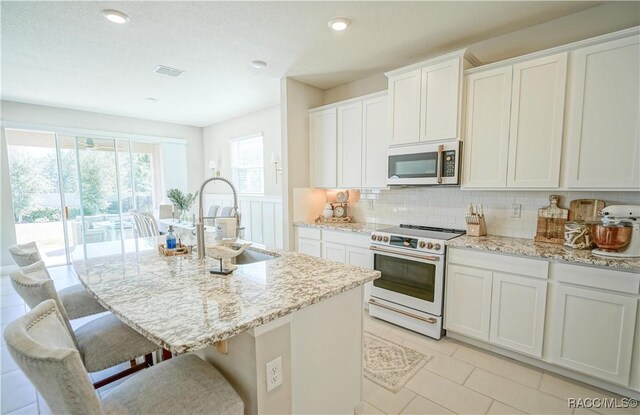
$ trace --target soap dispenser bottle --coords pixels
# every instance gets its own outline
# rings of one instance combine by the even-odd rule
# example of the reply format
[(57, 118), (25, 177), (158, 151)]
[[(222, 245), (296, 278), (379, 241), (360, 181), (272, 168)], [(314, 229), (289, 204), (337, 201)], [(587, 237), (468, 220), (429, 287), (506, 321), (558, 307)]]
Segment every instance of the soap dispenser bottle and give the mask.
[(170, 225), (166, 237), (166, 248), (169, 249), (176, 249), (177, 247), (176, 243), (176, 239), (172, 225)]

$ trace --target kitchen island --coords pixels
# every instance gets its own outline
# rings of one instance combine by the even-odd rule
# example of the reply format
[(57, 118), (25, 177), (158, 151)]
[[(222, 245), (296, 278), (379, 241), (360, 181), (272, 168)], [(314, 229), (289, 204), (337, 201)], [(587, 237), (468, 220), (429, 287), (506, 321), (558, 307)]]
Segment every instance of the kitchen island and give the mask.
[[(232, 275), (225, 277), (209, 274), (218, 261), (208, 258), (199, 261), (195, 256), (165, 257), (157, 252), (155, 238), (139, 239), (135, 250), (124, 254), (99, 257), (74, 262), (74, 266), (82, 282), (97, 300), (124, 322), (158, 345), (175, 353), (195, 352), (216, 366), (235, 388), (244, 401), (247, 413), (351, 413), (362, 398), (362, 307), (363, 285), (379, 276), (379, 272), (341, 264), (296, 253), (270, 251), (254, 248), (246, 251), (238, 268)], [(282, 365), (282, 385), (267, 393), (265, 365), (279, 357)]]

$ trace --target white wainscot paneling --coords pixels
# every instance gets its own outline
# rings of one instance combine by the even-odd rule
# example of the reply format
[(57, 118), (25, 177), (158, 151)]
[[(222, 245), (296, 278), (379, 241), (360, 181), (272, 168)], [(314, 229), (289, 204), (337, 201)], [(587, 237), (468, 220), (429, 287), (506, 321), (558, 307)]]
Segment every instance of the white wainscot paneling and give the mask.
[[(242, 216), (241, 222), (241, 226), (245, 228), (244, 239), (271, 247), (283, 249), (283, 231), (282, 202), (281, 198), (264, 196), (240, 195), (238, 198), (239, 209)], [(225, 206), (233, 206), (233, 198), (231, 194), (205, 194), (205, 212), (207, 212), (209, 207), (214, 204)]]

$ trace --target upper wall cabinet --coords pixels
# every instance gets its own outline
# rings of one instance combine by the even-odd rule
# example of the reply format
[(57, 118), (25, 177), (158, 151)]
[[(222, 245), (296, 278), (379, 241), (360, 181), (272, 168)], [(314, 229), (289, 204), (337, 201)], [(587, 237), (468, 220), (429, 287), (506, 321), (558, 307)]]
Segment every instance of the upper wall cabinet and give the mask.
[(467, 55), (463, 50), (386, 73), (388, 79), (389, 109), (389, 145), (399, 145), (424, 141), (433, 141), (459, 138), (462, 80), (462, 71), (464, 66), (470, 66), (469, 60), (473, 60), (473, 56)]
[(570, 57), (569, 88), (566, 133), (567, 149), (563, 158), (565, 164), (566, 184), (568, 188), (611, 189), (629, 189), (638, 190), (640, 186), (640, 136), (639, 132), (640, 118), (639, 98), (640, 92), (640, 36), (637, 35), (572, 51)]
[(337, 162), (336, 158), (337, 142), (336, 132), (337, 126), (337, 109), (335, 107), (309, 113), (310, 135), (310, 140), (311, 158), (310, 156), (312, 186), (320, 188), (336, 188), (337, 182)]
[(378, 188), (386, 186), (387, 156), (387, 98), (385, 93), (376, 93), (310, 111), (311, 186), (318, 188)]
[(493, 69), (476, 71), (467, 76), (467, 104), (463, 172), (463, 188), (559, 188), (567, 62), (567, 53), (562, 53)]

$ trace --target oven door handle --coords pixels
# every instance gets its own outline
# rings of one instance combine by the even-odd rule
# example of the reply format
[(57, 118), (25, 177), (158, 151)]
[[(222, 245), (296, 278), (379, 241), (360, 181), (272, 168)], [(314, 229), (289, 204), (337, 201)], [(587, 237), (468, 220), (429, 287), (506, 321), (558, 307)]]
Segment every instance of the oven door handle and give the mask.
[(444, 148), (444, 144), (440, 144), (439, 146), (438, 144), (437, 161), (436, 165), (437, 171), (437, 176), (436, 180), (438, 184), (441, 184), (443, 180), (442, 175), (442, 167), (443, 163), (442, 160)]
[(421, 255), (408, 252), (404, 252), (400, 253), (375, 246), (370, 246), (370, 250), (379, 252), (383, 253), (387, 253), (399, 255), (409, 257), (421, 259), (435, 262), (439, 262), (440, 258), (436, 256)]
[(405, 315), (409, 317), (421, 320), (426, 322), (430, 324), (436, 324), (438, 319), (431, 317), (424, 317), (393, 307), (387, 305), (376, 301), (373, 298), (369, 299), (369, 304), (384, 308), (389, 310), (395, 312)]

